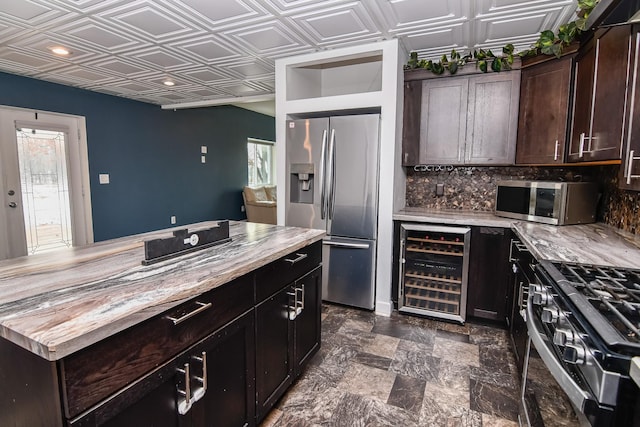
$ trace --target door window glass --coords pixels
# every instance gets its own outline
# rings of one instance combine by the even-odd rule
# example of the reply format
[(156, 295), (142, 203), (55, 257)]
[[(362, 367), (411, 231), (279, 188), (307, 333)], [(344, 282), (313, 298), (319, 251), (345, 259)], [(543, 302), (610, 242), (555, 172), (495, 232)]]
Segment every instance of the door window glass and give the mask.
[(64, 132), (39, 129), (18, 128), (16, 132), (17, 140), (23, 209), (28, 253), (29, 255), (53, 249), (72, 246), (72, 236), (69, 189), (65, 141), (66, 137)]

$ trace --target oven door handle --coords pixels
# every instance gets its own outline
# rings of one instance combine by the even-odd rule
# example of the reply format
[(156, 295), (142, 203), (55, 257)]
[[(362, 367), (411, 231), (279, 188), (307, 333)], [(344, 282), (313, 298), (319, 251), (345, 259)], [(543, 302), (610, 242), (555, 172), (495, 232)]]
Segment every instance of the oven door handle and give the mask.
[(575, 407), (584, 413), (585, 407), (587, 401), (595, 401), (591, 394), (582, 389), (571, 377), (564, 368), (561, 363), (555, 356), (547, 344), (548, 339), (541, 333), (536, 325), (532, 306), (534, 306), (530, 298), (527, 305), (527, 315), (526, 322), (529, 335), (539, 355), (552, 375), (569, 398)]

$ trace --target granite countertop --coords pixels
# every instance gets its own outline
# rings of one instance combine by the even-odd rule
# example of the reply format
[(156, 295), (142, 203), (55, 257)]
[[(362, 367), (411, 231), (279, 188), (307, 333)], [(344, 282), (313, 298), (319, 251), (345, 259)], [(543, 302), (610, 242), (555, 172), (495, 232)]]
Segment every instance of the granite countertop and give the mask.
[(394, 220), (418, 222), (425, 222), (439, 224), (464, 225), (473, 226), (495, 227), (510, 228), (512, 224), (518, 221), (513, 219), (500, 217), (495, 215), (491, 212), (481, 211), (455, 210), (442, 210), (423, 208), (415, 208), (407, 207), (396, 212), (392, 215)]
[[(51, 253), (0, 261), (0, 336), (48, 360), (57, 360), (174, 307), (200, 294), (230, 281), (296, 250), (322, 239), (325, 231), (243, 222), (230, 222), (230, 242), (188, 254), (147, 266), (140, 264), (144, 257), (144, 240), (172, 236), (172, 229), (148, 233)], [(214, 226), (218, 222), (205, 222), (177, 228), (189, 228), (189, 232)]]
[(515, 223), (512, 228), (518, 236), (538, 260), (559, 261), (626, 268), (640, 268), (640, 237), (601, 223), (578, 225), (556, 226), (522, 221)]

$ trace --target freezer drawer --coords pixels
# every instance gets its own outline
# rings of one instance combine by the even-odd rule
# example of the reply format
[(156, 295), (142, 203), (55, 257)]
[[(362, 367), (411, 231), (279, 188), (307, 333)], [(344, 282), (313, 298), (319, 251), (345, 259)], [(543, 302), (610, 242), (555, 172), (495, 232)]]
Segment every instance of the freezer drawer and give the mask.
[(353, 306), (372, 310), (374, 306), (375, 282), (374, 270), (376, 249), (376, 240), (352, 239), (331, 237), (323, 240), (323, 277), (322, 290), (323, 300)]

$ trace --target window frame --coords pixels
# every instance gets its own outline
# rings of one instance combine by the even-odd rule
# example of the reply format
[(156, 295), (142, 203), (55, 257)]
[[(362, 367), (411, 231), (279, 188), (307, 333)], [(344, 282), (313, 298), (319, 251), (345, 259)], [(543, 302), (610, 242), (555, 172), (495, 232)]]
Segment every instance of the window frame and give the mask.
[[(252, 137), (247, 137), (247, 185), (251, 186), (266, 185), (273, 186), (271, 185), (276, 185), (276, 176), (275, 174), (276, 170), (275, 145), (275, 141), (271, 141)], [(270, 150), (269, 178), (269, 182), (265, 183), (258, 183), (254, 181), (256, 169), (254, 165), (254, 171), (250, 171), (249, 158), (249, 144), (258, 145), (268, 146)]]

